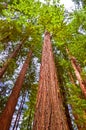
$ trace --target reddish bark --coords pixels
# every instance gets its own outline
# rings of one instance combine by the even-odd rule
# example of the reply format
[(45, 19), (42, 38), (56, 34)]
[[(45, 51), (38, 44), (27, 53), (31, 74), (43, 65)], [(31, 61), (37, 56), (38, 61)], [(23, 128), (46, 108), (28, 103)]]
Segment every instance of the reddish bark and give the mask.
[(0, 118), (0, 129), (3, 130), (9, 130), (11, 121), (12, 119), (13, 114), (15, 110), (15, 107), (17, 103), (18, 99), (22, 86), (25, 76), (26, 72), (28, 68), (28, 64), (29, 64), (32, 53), (32, 52), (31, 50), (28, 54), (27, 58), (24, 64), (23, 65), (23, 66), (18, 77), (14, 87), (10, 96), (9, 97), (8, 101), (4, 110)]
[(16, 47), (12, 54), (11, 54), (7, 60), (4, 64), (2, 68), (0, 68), (0, 77), (1, 79), (7, 69), (8, 66), (12, 59), (13, 58), (15, 58), (21, 48), (22, 44), (25, 42), (26, 38), (22, 40), (20, 44)]
[(82, 78), (80, 74), (81, 70), (81, 69), (77, 62), (75, 57), (74, 57), (69, 54), (69, 51), (66, 47), (66, 51), (71, 61), (72, 66), (74, 70), (77, 80), (79, 81), (80, 87), (85, 98), (86, 98), (86, 85)]
[(33, 126), (33, 130), (69, 130), (65, 115), (63, 111), (62, 101), (60, 97), (60, 93), (57, 79), (56, 70), (54, 62), (54, 60), (53, 56), (51, 43), (50, 38), (50, 34), (47, 32), (45, 33), (44, 42), (42, 54), (42, 59), (40, 75), (39, 87), (38, 92), (36, 108), (34, 120)]

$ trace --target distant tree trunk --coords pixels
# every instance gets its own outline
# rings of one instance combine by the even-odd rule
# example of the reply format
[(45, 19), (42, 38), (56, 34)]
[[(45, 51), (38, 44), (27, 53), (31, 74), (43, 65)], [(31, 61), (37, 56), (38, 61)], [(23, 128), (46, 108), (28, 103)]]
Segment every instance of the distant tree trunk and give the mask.
[(70, 82), (75, 85), (76, 85), (72, 74), (70, 71), (68, 71), (68, 75), (70, 79)]
[(70, 130), (73, 130), (73, 127), (70, 115), (68, 106), (67, 101), (66, 95), (67, 93), (65, 87), (64, 89), (64, 85), (60, 82), (59, 81), (60, 86), (62, 84), (61, 89), (62, 89), (61, 94), (62, 92), (63, 105), (65, 108), (65, 114), (67, 118), (68, 125)]
[[(84, 122), (82, 126), (79, 122), (75, 125), (77, 125), (78, 130), (86, 130), (86, 122), (84, 125)], [(69, 72), (69, 76), (70, 80), (71, 83), (76, 86), (73, 75), (72, 76), (71, 72)], [(74, 113), (74, 117), (77, 122), (80, 118), (80, 116), (76, 113)], [(86, 110), (83, 110), (84, 114), (82, 115), (86, 116)], [(71, 107), (72, 109), (72, 104)], [(79, 98), (81, 98), (80, 96)]]
[(21, 100), (19, 109), (17, 114), (16, 119), (14, 123), (14, 126), (13, 126), (12, 130), (17, 130), (18, 124), (19, 126), (19, 121), (21, 116), (22, 110), (25, 102), (25, 98), (26, 94), (24, 93), (22, 97), (22, 100)]
[(7, 69), (8, 66), (12, 59), (13, 58), (15, 58), (21, 48), (22, 44), (25, 42), (26, 38), (24, 38), (21, 42), (15, 49), (13, 53), (12, 53), (4, 64), (2, 68), (0, 68), (0, 77), (1, 79)]
[(81, 69), (77, 62), (75, 57), (74, 57), (69, 54), (69, 51), (66, 47), (66, 51), (71, 61), (72, 66), (74, 70), (77, 80), (79, 81), (80, 87), (85, 98), (86, 98), (86, 84), (83, 80), (80, 74), (81, 70)]
[(16, 82), (11, 94), (9, 97), (8, 101), (4, 110), (2, 113), (1, 117), (0, 118), (0, 129), (3, 130), (9, 130), (10, 125), (14, 111), (15, 111), (15, 107), (17, 103), (18, 99), (22, 86), (25, 76), (26, 72), (28, 68), (28, 64), (29, 64), (32, 53), (32, 52), (31, 50), (28, 54), (27, 58), (21, 70)]
[(65, 80), (63, 74), (64, 76), (64, 68), (61, 66), (60, 65), (58, 61), (58, 59), (55, 55), (55, 61), (56, 67), (58, 72), (57, 73), (58, 80), (60, 89), (61, 89), (61, 93), (63, 104), (63, 105), (65, 108), (65, 114), (67, 118), (68, 125), (70, 130), (73, 130), (73, 127), (70, 115), (67, 101), (67, 91), (68, 91), (66, 87), (65, 86)]
[[(65, 86), (63, 82), (64, 80), (62, 76), (61, 69), (60, 67), (59, 69), (59, 65), (57, 69), (58, 71), (58, 77), (59, 85), (62, 91), (61, 90), (62, 97), (63, 105), (65, 108), (65, 114), (67, 118), (67, 120), (69, 127), (70, 130), (73, 130), (73, 127), (70, 115), (67, 101), (67, 95), (66, 97), (67, 93), (67, 88), (66, 90)], [(63, 69), (62, 71), (64, 71)], [(58, 62), (58, 64), (59, 64), (59, 63)]]
[(42, 59), (40, 75), (39, 87), (38, 92), (36, 108), (34, 120), (33, 126), (33, 130), (69, 130), (68, 125), (66, 119), (66, 117), (63, 111), (62, 101), (61, 98), (58, 84), (56, 72), (52, 50), (52, 48), (50, 40), (50, 34), (47, 32), (45, 32), (44, 42), (42, 55)]

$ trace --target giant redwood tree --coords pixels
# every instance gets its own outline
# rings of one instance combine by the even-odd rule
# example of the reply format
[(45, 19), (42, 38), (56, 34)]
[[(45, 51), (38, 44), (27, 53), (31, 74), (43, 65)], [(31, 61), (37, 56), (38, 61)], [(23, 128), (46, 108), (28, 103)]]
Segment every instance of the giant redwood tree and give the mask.
[(25, 63), (24, 63), (19, 75), (16, 82), (11, 94), (9, 97), (8, 101), (5, 108), (2, 113), (1, 117), (0, 118), (0, 129), (3, 130), (9, 130), (12, 118), (13, 114), (15, 110), (16, 105), (18, 100), (19, 95), (22, 87), (26, 72), (27, 71), (30, 60), (32, 53), (32, 51), (29, 51), (28, 55), (25, 61)]
[(50, 34), (47, 32), (45, 32), (44, 42), (42, 54), (42, 58), (40, 74), (40, 78), (38, 92), (36, 108), (34, 120), (33, 126), (33, 130), (67, 130), (69, 129), (68, 126), (66, 119), (66, 115), (65, 117), (63, 110), (62, 101), (61, 99), (59, 87), (57, 78), (55, 65), (53, 56), (51, 43), (50, 38)]

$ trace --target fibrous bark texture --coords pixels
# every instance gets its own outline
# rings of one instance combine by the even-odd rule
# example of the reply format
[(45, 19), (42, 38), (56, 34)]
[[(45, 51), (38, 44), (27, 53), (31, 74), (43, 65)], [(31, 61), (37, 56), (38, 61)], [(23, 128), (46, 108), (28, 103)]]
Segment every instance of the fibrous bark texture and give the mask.
[(59, 89), (57, 78), (55, 66), (52, 50), (52, 48), (50, 40), (50, 34), (47, 32), (45, 33), (44, 42), (42, 54), (42, 60), (40, 74), (39, 88), (38, 90), (37, 101), (35, 114), (33, 126), (33, 130), (69, 130), (65, 115), (64, 114), (63, 109), (62, 102)]
[(78, 70), (76, 63), (73, 57), (72, 56), (71, 61), (72, 65), (75, 72), (76, 77), (79, 82), (81, 90), (82, 90), (82, 94), (83, 92), (85, 99), (86, 97), (86, 85), (81, 76), (79, 71)]
[(80, 74), (81, 70), (80, 66), (77, 64), (76, 58), (69, 54), (69, 51), (66, 47), (66, 51), (71, 61), (72, 66), (74, 70), (77, 80), (79, 81), (80, 87), (85, 98), (86, 98), (86, 84), (83, 80)]
[(22, 87), (26, 72), (27, 71), (30, 60), (32, 53), (32, 52), (31, 50), (28, 54), (27, 59), (26, 59), (24, 64), (21, 70), (16, 82), (11, 94), (9, 97), (8, 101), (4, 110), (2, 113), (1, 117), (0, 118), (0, 130), (9, 130), (12, 118), (13, 114), (15, 110), (16, 105), (18, 100), (18, 98), (20, 94), (21, 89)]

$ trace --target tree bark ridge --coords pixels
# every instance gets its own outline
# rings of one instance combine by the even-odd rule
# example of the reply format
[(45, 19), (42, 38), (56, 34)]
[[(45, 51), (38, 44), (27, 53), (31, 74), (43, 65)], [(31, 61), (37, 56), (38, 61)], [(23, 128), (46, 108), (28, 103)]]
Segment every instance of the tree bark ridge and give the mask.
[(39, 86), (37, 98), (37, 101), (35, 115), (34, 119), (33, 130), (69, 130), (65, 115), (63, 111), (62, 101), (61, 98), (59, 89), (58, 82), (57, 78), (55, 65), (52, 51), (52, 47), (50, 39), (50, 34), (47, 32), (45, 33), (44, 42), (42, 54), (42, 58), (40, 74)]

